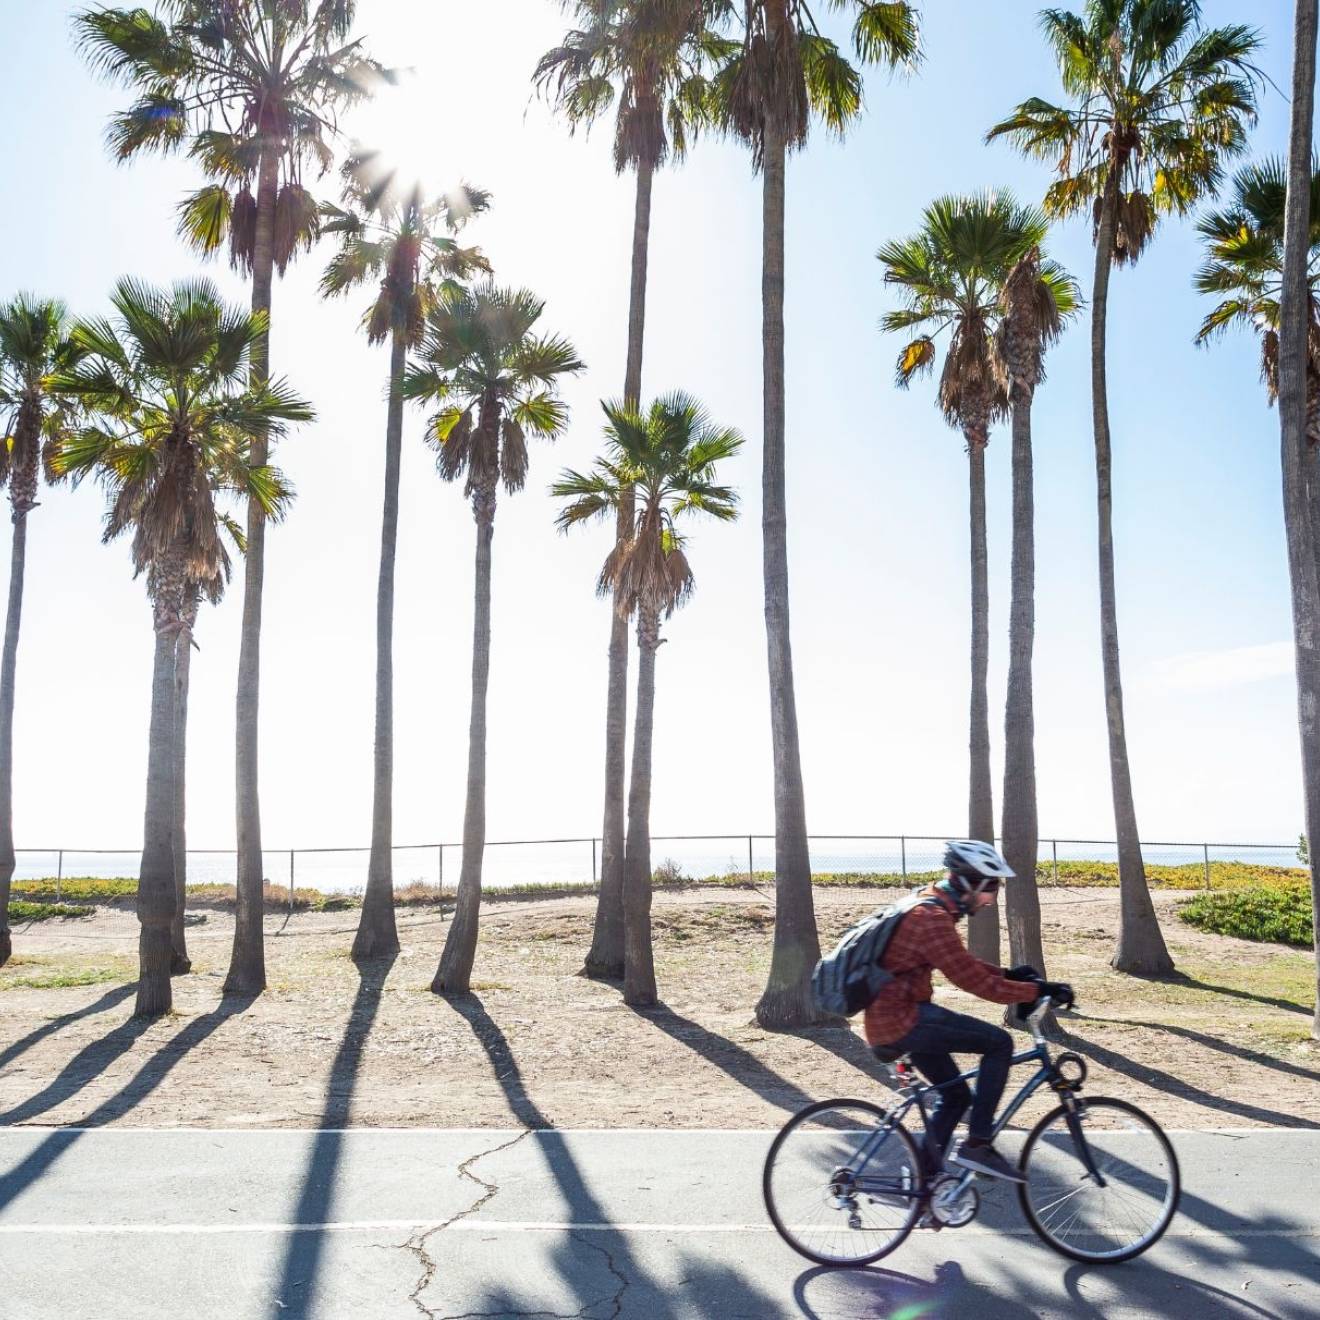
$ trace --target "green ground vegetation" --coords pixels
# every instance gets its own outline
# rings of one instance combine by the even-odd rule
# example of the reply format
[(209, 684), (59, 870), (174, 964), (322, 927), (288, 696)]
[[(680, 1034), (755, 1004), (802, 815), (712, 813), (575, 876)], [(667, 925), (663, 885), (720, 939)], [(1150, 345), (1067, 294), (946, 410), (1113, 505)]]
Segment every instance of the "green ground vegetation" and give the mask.
[(1313, 906), (1309, 885), (1300, 881), (1288, 883), (1201, 894), (1178, 907), (1179, 915), (1184, 922), (1204, 931), (1256, 941), (1310, 948), (1314, 938)]

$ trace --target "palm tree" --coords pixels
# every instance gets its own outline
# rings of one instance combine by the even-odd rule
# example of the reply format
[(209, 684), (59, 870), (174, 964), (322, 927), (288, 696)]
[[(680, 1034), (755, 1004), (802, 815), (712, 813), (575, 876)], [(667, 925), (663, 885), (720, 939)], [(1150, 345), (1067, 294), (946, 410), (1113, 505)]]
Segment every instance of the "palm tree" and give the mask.
[(399, 951), (393, 904), (392, 861), (393, 679), (392, 654), (395, 574), (405, 370), (408, 351), (420, 342), (428, 313), (437, 308), (444, 292), (457, 293), (462, 277), (490, 269), (479, 249), (460, 247), (454, 237), (470, 217), (488, 208), (488, 195), (465, 186), (446, 196), (429, 199), (419, 185), (403, 181), (386, 166), (380, 153), (356, 148), (343, 167), (345, 208), (322, 206), (322, 231), (340, 236), (341, 246), (321, 278), (323, 296), (339, 296), (365, 283), (378, 284), (376, 297), (362, 320), (369, 344), (390, 343), (382, 535), (377, 604), (377, 642), (372, 837), (367, 879), (353, 953), (355, 959), (390, 958)]
[(404, 391), (409, 398), (441, 405), (427, 425), (427, 441), (436, 449), (439, 474), (448, 482), (463, 476), (476, 527), (471, 709), (462, 861), (455, 912), (431, 989), (437, 993), (467, 994), (477, 943), (485, 835), (487, 690), (490, 658), (491, 555), (497, 496), (500, 484), (510, 496), (524, 487), (528, 464), (527, 435), (553, 441), (567, 425), (568, 410), (556, 392), (561, 377), (585, 369), (571, 343), (563, 337), (533, 333), (545, 306), (530, 290), (502, 289), (487, 281), (474, 290), (453, 293), (429, 311), (417, 365), (409, 372)]
[(737, 497), (731, 489), (715, 484), (716, 464), (737, 454), (743, 442), (738, 432), (713, 425), (697, 400), (677, 392), (655, 401), (644, 414), (626, 401), (605, 404), (607, 452), (588, 475), (566, 470), (552, 488), (553, 495), (569, 500), (557, 519), (562, 530), (602, 516), (615, 515), (624, 504), (633, 510), (629, 537), (610, 552), (598, 578), (598, 591), (613, 597), (616, 609), (637, 622), (639, 663), (624, 879), (625, 939), (624, 1000), (634, 1006), (654, 1005), (657, 1000), (650, 923), (652, 881), (649, 832), (656, 652), (661, 644), (660, 622), (690, 598), (695, 584), (676, 522), (680, 518), (701, 513), (727, 522), (737, 517)]
[[(155, 15), (142, 8), (82, 10), (73, 20), (80, 44), (95, 67), (135, 91), (139, 99), (112, 119), (107, 137), (112, 155), (123, 161), (148, 151), (171, 153), (186, 149), (210, 181), (180, 204), (180, 232), (195, 249), (211, 255), (227, 245), (233, 266), (252, 278), (251, 310), (271, 317), (273, 274), (314, 243), (317, 232), (317, 204), (303, 184), (308, 167), (324, 174), (331, 162), (339, 110), (360, 100), (386, 73), (364, 53), (361, 40), (349, 40), (357, 0), (160, 0)], [(263, 868), (258, 777), (259, 675), (265, 533), (260, 501), (251, 501), (247, 510), (244, 597), (236, 698), (237, 905), (233, 949), (225, 989), (242, 994), (264, 990)], [(249, 358), (254, 387), (270, 376), (269, 338), (263, 330)], [(251, 457), (258, 468), (267, 462), (267, 439), (257, 436)]]
[(1010, 620), (1001, 841), (1004, 855), (1019, 878), (1005, 889), (1011, 963), (1045, 968), (1038, 893), (1035, 880), (1039, 838), (1034, 749), (1034, 717), (1032, 667), (1035, 621), (1035, 571), (1032, 412), (1035, 392), (1044, 378), (1044, 354), (1080, 306), (1080, 293), (1075, 280), (1054, 263), (1042, 261), (1039, 245), (1034, 243), (1009, 272), (1001, 288), (996, 355), (1008, 399), (1011, 418), (1013, 499)]
[[(899, 351), (895, 382), (902, 388), (934, 369), (937, 357), (936, 337), (948, 329), (950, 337), (936, 400), (947, 422), (963, 434), (969, 459), (972, 634), (971, 649), (969, 836), (995, 843), (991, 779), (987, 682), (989, 634), (984, 454), (991, 425), (1007, 413), (1007, 395), (998, 367), (994, 343), (1002, 285), (1015, 261), (1043, 238), (1047, 226), (1042, 214), (1019, 206), (1009, 195), (994, 192), (981, 195), (940, 197), (925, 210), (921, 231), (908, 239), (887, 243), (877, 255), (885, 270), (885, 283), (898, 291), (905, 305), (882, 318), (885, 332), (920, 332)], [(999, 962), (998, 910), (991, 906), (972, 920), (968, 938), (975, 955), (991, 963)]]
[(1148, 247), (1161, 217), (1184, 214), (1219, 185), (1224, 161), (1244, 150), (1247, 125), (1254, 122), (1257, 71), (1251, 61), (1261, 41), (1253, 29), (1240, 25), (1203, 29), (1198, 0), (1089, 0), (1081, 14), (1055, 9), (1043, 11), (1040, 23), (1058, 61), (1068, 106), (1031, 98), (988, 132), (987, 139), (1005, 136), (1026, 154), (1053, 162), (1061, 175), (1045, 194), (1046, 213), (1061, 217), (1086, 212), (1093, 218), (1096, 249), (1092, 298), (1092, 404), (1096, 456), (1102, 661), (1121, 887), (1120, 936), (1112, 964), (1117, 970), (1144, 975), (1164, 975), (1173, 969), (1154, 911), (1144, 870), (1130, 776), (1120, 674), (1112, 529), (1111, 448), (1106, 377), (1106, 331), (1111, 266), (1135, 263)]
[(13, 725), (15, 705), (16, 665), (25, 574), (27, 516), (37, 503), (41, 475), (54, 479), (49, 462), (51, 448), (67, 421), (64, 403), (52, 389), (52, 378), (72, 364), (76, 356), (67, 336), (67, 311), (62, 303), (21, 294), (0, 307), (0, 408), (5, 415), (0, 436), (0, 486), (8, 484), (13, 526), (9, 592), (0, 673), (0, 967), (6, 963), (13, 952), (8, 919), (10, 888), (16, 864), (13, 835)]
[[(1304, 798), (1313, 909), (1320, 914), (1320, 862), (1315, 842), (1320, 836), (1320, 665), (1320, 583), (1317, 579), (1317, 531), (1314, 517), (1315, 497), (1307, 488), (1317, 485), (1315, 452), (1307, 446), (1307, 408), (1310, 349), (1314, 332), (1308, 257), (1314, 212), (1311, 207), (1312, 150), (1317, 34), (1317, 0), (1298, 0), (1295, 17), (1293, 78), (1280, 305), (1279, 388), (1284, 509), (1292, 597)], [(1315, 921), (1316, 993), (1312, 1035), (1320, 1040), (1320, 922)]]
[[(534, 76), (539, 88), (551, 94), (572, 128), (593, 123), (615, 105), (614, 161), (616, 172), (636, 171), (636, 183), (624, 400), (635, 408), (640, 399), (653, 177), (670, 156), (682, 160), (694, 133), (708, 121), (709, 87), (703, 72), (704, 62), (727, 55), (723, 41), (709, 26), (727, 7), (727, 0), (564, 0), (583, 27), (568, 32), (561, 44), (541, 57)], [(592, 942), (583, 967), (588, 976), (619, 979), (624, 972), (622, 884), (624, 845), (624, 785), (627, 703), (628, 633), (626, 616), (612, 611), (609, 653), (601, 878)], [(631, 508), (625, 500), (619, 509), (615, 540), (622, 545), (631, 533)]]
[(145, 574), (155, 633), (144, 842), (136, 905), (141, 928), (137, 1014), (153, 1016), (171, 1009), (171, 930), (177, 907), (175, 884), (175, 759), (182, 740), (176, 735), (175, 680), (177, 655), (193, 592), (218, 602), (231, 572), (224, 534), (242, 546), (242, 527), (218, 505), (226, 494), (259, 501), (267, 518), (280, 516), (291, 494), (277, 472), (251, 460), (257, 436), (280, 434), (288, 423), (313, 420), (313, 409), (281, 382), (250, 383), (250, 356), (266, 330), (264, 315), (225, 307), (210, 281), (182, 283), (167, 291), (123, 279), (112, 297), (118, 320), (83, 320), (72, 331), (82, 361), (58, 377), (56, 384), (94, 418), (62, 442), (53, 460), (57, 472), (98, 476), (109, 491), (104, 540), (131, 530), (134, 574)]
[[(1195, 339), (1203, 345), (1233, 328), (1243, 328), (1261, 336), (1261, 377), (1272, 405), (1279, 395), (1279, 341), (1287, 188), (1287, 161), (1274, 156), (1241, 169), (1233, 178), (1231, 200), (1227, 208), (1206, 213), (1197, 225), (1206, 249), (1206, 261), (1194, 277), (1197, 291), (1221, 299), (1205, 318)], [(1317, 297), (1317, 284), (1320, 280), (1320, 169), (1313, 160), (1310, 184), (1310, 231), (1307, 269), (1311, 327), (1306, 374), (1306, 432), (1310, 447), (1320, 442), (1320, 301)]]
[[(770, 696), (775, 808), (776, 918), (771, 968), (755, 1017), (764, 1027), (787, 1028), (813, 1023), (819, 1017), (810, 992), (810, 974), (820, 952), (813, 904), (791, 653), (785, 488), (784, 263), (785, 166), (788, 152), (806, 143), (814, 115), (839, 134), (861, 113), (861, 76), (833, 42), (819, 32), (805, 0), (742, 0), (742, 43), (717, 76), (715, 96), (725, 125), (749, 145), (754, 167), (763, 174), (763, 448), (762, 501), (763, 571)], [(846, 0), (829, 0), (855, 17), (851, 44), (858, 60), (891, 68), (915, 63), (918, 50), (917, 16), (913, 4)]]

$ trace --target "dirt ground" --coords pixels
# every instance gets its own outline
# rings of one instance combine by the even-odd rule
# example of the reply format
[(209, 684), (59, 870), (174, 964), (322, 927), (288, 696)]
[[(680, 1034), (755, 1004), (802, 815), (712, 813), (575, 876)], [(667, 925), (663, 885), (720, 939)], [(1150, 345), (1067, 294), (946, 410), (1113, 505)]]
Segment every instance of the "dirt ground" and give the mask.
[[(132, 1019), (137, 924), (132, 912), (101, 910), (91, 919), (50, 921), (14, 931), (15, 958), (0, 973), (0, 1123), (175, 1126), (772, 1127), (806, 1101), (834, 1095), (881, 1096), (886, 1082), (857, 1033), (842, 1029), (783, 1035), (760, 1030), (751, 1013), (768, 969), (773, 896), (749, 889), (698, 889), (657, 894), (653, 911), (661, 1008), (639, 1014), (623, 1005), (618, 989), (577, 975), (589, 939), (594, 898), (496, 902), (484, 908), (473, 996), (449, 1002), (428, 992), (446, 928), (437, 912), (399, 912), (402, 953), (392, 967), (359, 970), (348, 957), (356, 912), (308, 914), (268, 923), (268, 993), (247, 1004), (220, 997), (233, 923), (223, 912), (198, 913), (188, 932), (195, 971), (175, 982), (175, 1014), (148, 1026)], [(1171, 1127), (1320, 1126), (1320, 1048), (1309, 1039), (1314, 970), (1308, 953), (1201, 934), (1174, 919), (1172, 894), (1155, 895), (1179, 976), (1160, 983), (1121, 977), (1108, 968), (1117, 922), (1116, 890), (1042, 892), (1048, 970), (1078, 987), (1080, 1012), (1063, 1020), (1068, 1044), (1091, 1061), (1090, 1092), (1128, 1096)], [(874, 890), (820, 889), (815, 900), (823, 942), (886, 898)], [(999, 1010), (944, 986), (940, 1001), (993, 1018)]]

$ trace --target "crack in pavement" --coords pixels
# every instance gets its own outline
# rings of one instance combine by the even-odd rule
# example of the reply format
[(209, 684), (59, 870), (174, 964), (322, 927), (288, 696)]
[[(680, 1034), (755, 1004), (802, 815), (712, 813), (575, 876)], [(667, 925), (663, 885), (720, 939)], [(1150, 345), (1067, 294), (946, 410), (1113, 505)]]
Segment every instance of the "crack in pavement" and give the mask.
[(627, 1277), (618, 1269), (608, 1248), (594, 1242), (578, 1233), (570, 1231), (569, 1237), (598, 1252), (604, 1257), (606, 1265), (611, 1274), (618, 1280), (620, 1285), (612, 1298), (594, 1301), (580, 1310), (575, 1320), (580, 1320), (590, 1310), (608, 1299), (614, 1308), (606, 1320), (618, 1320), (622, 1312), (622, 1301), (623, 1295), (630, 1285)]
[(430, 1237), (477, 1212), (499, 1192), (498, 1183), (488, 1182), (472, 1172), (471, 1166), (482, 1159), (511, 1148), (529, 1135), (535, 1129), (527, 1128), (518, 1133), (514, 1138), (498, 1146), (480, 1151), (459, 1164), (457, 1172), (482, 1188), (482, 1193), (472, 1205), (439, 1224), (415, 1234), (402, 1244), (400, 1249), (409, 1251), (416, 1255), (422, 1268), (422, 1276), (408, 1297), (427, 1320), (438, 1320), (436, 1312), (421, 1302), (421, 1296), (434, 1277), (438, 1265), (430, 1255), (427, 1245)]

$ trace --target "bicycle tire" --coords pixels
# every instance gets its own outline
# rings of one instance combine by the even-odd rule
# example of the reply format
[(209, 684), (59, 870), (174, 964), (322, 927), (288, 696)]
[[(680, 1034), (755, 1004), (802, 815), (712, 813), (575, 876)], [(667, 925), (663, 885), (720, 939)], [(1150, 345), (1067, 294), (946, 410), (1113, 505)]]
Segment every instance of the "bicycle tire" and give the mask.
[(911, 1134), (899, 1123), (892, 1126), (891, 1135), (900, 1142), (918, 1181), (919, 1194), (912, 1196), (906, 1222), (896, 1230), (891, 1240), (877, 1250), (846, 1258), (818, 1253), (798, 1239), (790, 1226), (785, 1223), (775, 1203), (772, 1181), (776, 1158), (792, 1133), (809, 1120), (833, 1108), (845, 1107), (871, 1115), (878, 1126), (885, 1121), (887, 1111), (870, 1101), (839, 1098), (815, 1103), (794, 1114), (777, 1134), (767, 1154), (763, 1170), (762, 1189), (766, 1210), (778, 1234), (796, 1252), (814, 1263), (837, 1268), (855, 1268), (871, 1264), (894, 1251), (910, 1235), (919, 1215), (925, 1186), (920, 1155)]
[(1164, 1130), (1149, 1114), (1127, 1101), (1108, 1097), (1096, 1097), (1080, 1100), (1084, 1112), (1095, 1110), (1116, 1110), (1134, 1117), (1156, 1139), (1168, 1162), (1169, 1185), (1160, 1218), (1139, 1242), (1119, 1251), (1089, 1252), (1059, 1240), (1040, 1220), (1030, 1198), (1030, 1160), (1042, 1135), (1067, 1114), (1067, 1106), (1060, 1104), (1043, 1116), (1032, 1129), (1023, 1145), (1018, 1166), (1028, 1181), (1018, 1186), (1018, 1196), (1025, 1218), (1040, 1239), (1053, 1250), (1071, 1259), (1088, 1263), (1119, 1263), (1132, 1259), (1146, 1251), (1160, 1240), (1177, 1212), (1181, 1195), (1181, 1174), (1176, 1154)]

